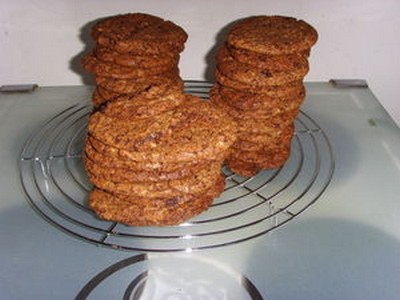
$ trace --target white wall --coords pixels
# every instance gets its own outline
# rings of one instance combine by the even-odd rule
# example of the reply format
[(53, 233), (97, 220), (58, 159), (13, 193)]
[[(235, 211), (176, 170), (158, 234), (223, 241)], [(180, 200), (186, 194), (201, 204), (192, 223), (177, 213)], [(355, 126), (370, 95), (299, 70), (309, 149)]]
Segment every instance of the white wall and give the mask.
[(181, 75), (186, 79), (203, 79), (207, 69), (209, 54), (216, 42), (217, 36), (225, 26), (236, 19), (251, 15), (264, 14), (277, 14), (293, 16), (304, 19), (316, 27), (320, 37), (318, 43), (313, 49), (311, 59), (311, 69), (306, 79), (310, 81), (320, 80), (325, 81), (331, 78), (363, 78), (367, 80), (372, 90), (400, 125), (400, 62), (398, 58), (400, 51), (400, 0), (390, 0), (349, 1), (341, 0), (282, 0), (278, 1), (254, 0), (146, 0), (137, 1), (131, 0), (78, 0), (0, 0), (0, 84), (8, 84), (34, 82), (40, 85), (71, 85), (87, 83), (83, 78), (79, 63), (79, 56), (90, 46), (88, 36), (88, 23), (101, 17), (128, 12), (147, 12), (171, 20), (185, 28), (190, 36), (180, 62)]

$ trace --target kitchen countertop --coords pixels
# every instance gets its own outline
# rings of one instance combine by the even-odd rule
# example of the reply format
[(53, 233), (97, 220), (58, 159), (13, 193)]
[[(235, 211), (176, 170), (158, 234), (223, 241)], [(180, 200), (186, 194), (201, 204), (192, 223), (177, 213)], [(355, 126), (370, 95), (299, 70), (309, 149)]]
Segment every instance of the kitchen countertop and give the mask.
[[(256, 236), (244, 241), (200, 249), (191, 246), (191, 240), (185, 241), (185, 251), (152, 251), (146, 240), (137, 247), (150, 250), (119, 250), (107, 245), (90, 242), (55, 226), (34, 210), (24, 187), (24, 182), (30, 158), (21, 154), (23, 146), (34, 130), (43, 126), (44, 122), (71, 107), (78, 109), (89, 105), (92, 86), (39, 87), (33, 93), (0, 93), (0, 191), (0, 299), (121, 299), (195, 299), (194, 294), (205, 299), (309, 299), (398, 299), (400, 292), (400, 130), (368, 88), (338, 88), (327, 82), (306, 83), (307, 96), (302, 108), (304, 119), (311, 117), (327, 137), (332, 153), (332, 162), (326, 161), (330, 156), (323, 156), (329, 148), (322, 148), (321, 167), (328, 163), (332, 174), (319, 172), (317, 177), (330, 177), (323, 182), (326, 186), (307, 209), (275, 229)], [(209, 243), (217, 243), (218, 237)]]

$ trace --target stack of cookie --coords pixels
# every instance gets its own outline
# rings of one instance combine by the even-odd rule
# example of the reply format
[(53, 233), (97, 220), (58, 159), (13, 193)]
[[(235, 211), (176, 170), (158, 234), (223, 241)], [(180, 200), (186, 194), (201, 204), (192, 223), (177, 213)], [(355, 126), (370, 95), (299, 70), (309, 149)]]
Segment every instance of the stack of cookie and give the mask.
[[(181, 223), (206, 210), (212, 202), (224, 189), (224, 178), (221, 172), (221, 165), (228, 154), (228, 150), (237, 137), (233, 122), (227, 114), (197, 97), (183, 94), (182, 82), (177, 73), (177, 55), (182, 49), (186, 36), (180, 28), (170, 22), (161, 21), (156, 17), (140, 14), (130, 14), (108, 18), (94, 26), (93, 35), (98, 45), (94, 53), (85, 58), (83, 62), (84, 66), (95, 74), (98, 85), (93, 97), (95, 109), (89, 118), (87, 139), (85, 145), (85, 165), (88, 176), (94, 187), (89, 196), (89, 206), (103, 219), (136, 226), (163, 225), (173, 225)], [(120, 65), (129, 61), (142, 61), (147, 67)], [(162, 61), (173, 57), (169, 70), (165, 71)], [(130, 70), (127, 74), (121, 70)]]
[(239, 124), (238, 138), (227, 160), (228, 167), (234, 172), (244, 176), (254, 176), (259, 170), (274, 168), (282, 166), (289, 156), (292, 138), (294, 133), (294, 120), (298, 114), (305, 95), (303, 80), (309, 69), (308, 58), (311, 47), (316, 43), (318, 35), (314, 28), (305, 22), (290, 17), (276, 16), (254, 16), (239, 21), (230, 28), (224, 45), (219, 48), (216, 58), (216, 82), (210, 93), (211, 101), (229, 113)]
[(93, 104), (95, 109), (105, 102), (117, 99), (134, 97), (139, 94), (145, 94), (152, 99), (172, 89), (179, 91), (183, 91), (183, 83), (179, 75), (178, 64), (181, 52), (184, 48), (184, 44), (187, 39), (187, 33), (178, 25), (155, 16), (139, 13), (134, 13), (110, 17), (97, 22), (92, 28), (92, 37), (96, 43), (95, 50), (83, 58), (82, 63), (85, 69), (95, 75), (96, 89), (93, 95)]

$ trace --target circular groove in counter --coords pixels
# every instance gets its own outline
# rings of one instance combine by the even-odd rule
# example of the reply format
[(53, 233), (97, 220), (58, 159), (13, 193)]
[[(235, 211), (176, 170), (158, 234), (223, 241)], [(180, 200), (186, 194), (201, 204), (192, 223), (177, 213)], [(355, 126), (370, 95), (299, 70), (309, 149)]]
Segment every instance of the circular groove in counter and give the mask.
[[(311, 117), (302, 111), (295, 122), (296, 133), (293, 140), (290, 158), (284, 166), (278, 169), (263, 171), (253, 177), (247, 178), (234, 174), (224, 166), (223, 170), (226, 176), (226, 187), (224, 192), (207, 211), (187, 222), (178, 226), (156, 227), (131, 227), (116, 223), (99, 220), (86, 204), (91, 185), (85, 174), (81, 154), (86, 132), (87, 119), (91, 110), (90, 103), (80, 103), (61, 112), (38, 127), (27, 140), (21, 152), (19, 165), (21, 183), (31, 205), (46, 221), (60, 229), (81, 239), (95, 244), (116, 249), (156, 252), (190, 251), (218, 247), (243, 242), (263, 235), (291, 220), (317, 201), (330, 183), (334, 170), (334, 161), (331, 146), (325, 133)], [(211, 85), (203, 82), (186, 82), (186, 91), (206, 99)]]
[[(86, 283), (76, 296), (75, 300), (95, 299), (100, 295), (104, 296), (110, 294), (109, 298), (118, 299), (221, 299), (263, 300), (261, 293), (250, 279), (218, 261), (205, 258), (188, 257), (182, 256), (178, 257), (161, 257), (145, 254), (139, 254), (119, 261), (105, 268)], [(107, 283), (113, 282), (113, 288), (111, 292)]]

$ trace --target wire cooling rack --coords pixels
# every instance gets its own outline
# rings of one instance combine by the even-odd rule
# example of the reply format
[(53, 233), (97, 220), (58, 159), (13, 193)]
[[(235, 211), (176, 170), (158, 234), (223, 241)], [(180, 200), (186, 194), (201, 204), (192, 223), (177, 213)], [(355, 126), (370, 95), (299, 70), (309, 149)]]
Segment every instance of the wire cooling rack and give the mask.
[[(31, 134), (24, 144), (19, 161), (20, 177), (23, 188), (31, 205), (39, 215), (51, 224), (69, 234), (88, 242), (117, 249), (153, 252), (189, 251), (220, 247), (246, 241), (263, 235), (293, 219), (318, 200), (331, 181), (334, 170), (334, 160), (331, 146), (325, 133), (311, 117), (301, 111), (295, 122), (295, 131), (290, 158), (282, 168), (263, 171), (252, 177), (243, 177), (233, 173), (224, 167), (223, 171), (226, 176), (226, 189), (207, 211), (185, 223), (177, 226), (155, 227), (130, 227), (122, 224), (100, 220), (87, 206), (87, 196), (92, 187), (86, 176), (82, 161), (83, 142), (86, 135), (87, 120), (92, 108), (90, 102), (85, 102), (68, 108), (45, 122)], [(189, 81), (184, 84), (187, 92), (207, 99), (211, 83)]]

